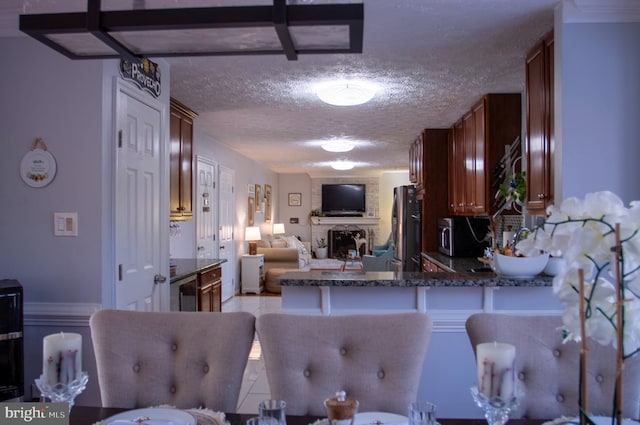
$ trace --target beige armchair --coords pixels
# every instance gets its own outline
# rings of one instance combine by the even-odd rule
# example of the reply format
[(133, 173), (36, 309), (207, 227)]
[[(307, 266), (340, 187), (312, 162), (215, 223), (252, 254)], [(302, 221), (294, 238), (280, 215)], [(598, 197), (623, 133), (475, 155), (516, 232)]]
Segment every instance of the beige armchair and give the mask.
[[(488, 313), (479, 313), (469, 317), (466, 323), (467, 332), (474, 351), (477, 344), (496, 341), (513, 344), (516, 348), (516, 374), (519, 387), (524, 390), (524, 396), (512, 417), (522, 417), (544, 419), (578, 415), (579, 369), (579, 344), (571, 341), (562, 343), (561, 318), (557, 316), (517, 316)], [(615, 354), (612, 348), (589, 341), (589, 351), (587, 359), (589, 392), (588, 403), (591, 414), (611, 416), (612, 411), (615, 371)], [(640, 418), (640, 356), (625, 362), (624, 379), (624, 403), (623, 412), (625, 416), (635, 419)]]
[(146, 407), (167, 404), (182, 408), (204, 407), (225, 412), (235, 412), (249, 352), (254, 339), (255, 318), (251, 313), (157, 312), (142, 312), (119, 310), (101, 310), (93, 314), (90, 320), (91, 335), (97, 364), (98, 379), (103, 406), (110, 407), (131, 408)]
[(256, 327), (263, 352), (266, 371), (272, 398), (281, 399), (287, 401), (287, 413), (301, 415), (325, 415), (323, 401), (340, 389), (360, 401), (359, 411), (384, 411), (406, 415), (409, 403), (416, 399), (422, 368), (431, 334), (431, 318), (423, 313), (398, 313), (392, 314), (352, 315), (344, 316), (315, 316), (284, 314), (263, 314), (257, 320)]

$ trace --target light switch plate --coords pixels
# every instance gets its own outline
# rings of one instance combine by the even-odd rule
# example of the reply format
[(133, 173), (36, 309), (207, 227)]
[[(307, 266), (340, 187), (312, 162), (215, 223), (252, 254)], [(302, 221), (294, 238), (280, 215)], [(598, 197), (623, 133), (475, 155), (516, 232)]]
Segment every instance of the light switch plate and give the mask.
[(54, 215), (54, 236), (78, 236), (78, 230), (77, 225), (78, 217), (76, 212), (55, 212)]

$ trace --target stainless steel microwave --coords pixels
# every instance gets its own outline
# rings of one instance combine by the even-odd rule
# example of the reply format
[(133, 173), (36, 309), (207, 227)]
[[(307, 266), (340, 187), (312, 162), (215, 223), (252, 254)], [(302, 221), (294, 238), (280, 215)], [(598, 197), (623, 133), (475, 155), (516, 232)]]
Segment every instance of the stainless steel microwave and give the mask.
[(485, 248), (490, 244), (484, 239), (488, 231), (489, 219), (481, 217), (452, 217), (448, 218), (439, 218), (438, 223), (439, 252), (452, 257), (473, 257), (482, 256)]

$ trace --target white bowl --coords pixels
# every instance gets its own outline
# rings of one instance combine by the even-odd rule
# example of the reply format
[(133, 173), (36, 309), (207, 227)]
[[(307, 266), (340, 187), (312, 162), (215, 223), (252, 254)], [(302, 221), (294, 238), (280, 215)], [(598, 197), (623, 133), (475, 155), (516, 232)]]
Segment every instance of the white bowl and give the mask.
[(543, 270), (544, 273), (550, 276), (555, 276), (561, 272), (565, 266), (566, 262), (562, 257), (549, 257), (547, 264)]
[(547, 264), (549, 257), (548, 253), (541, 254), (537, 256), (522, 257), (506, 256), (495, 252), (493, 262), (493, 267), (496, 273), (503, 276), (517, 278), (531, 278), (541, 273)]

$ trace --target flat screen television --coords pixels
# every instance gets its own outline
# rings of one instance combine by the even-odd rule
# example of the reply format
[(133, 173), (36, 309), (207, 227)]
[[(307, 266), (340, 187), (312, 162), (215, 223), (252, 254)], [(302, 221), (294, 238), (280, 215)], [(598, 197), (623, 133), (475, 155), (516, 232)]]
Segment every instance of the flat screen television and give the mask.
[(362, 216), (366, 208), (366, 188), (365, 184), (322, 184), (322, 200), (321, 209), (325, 216)]

